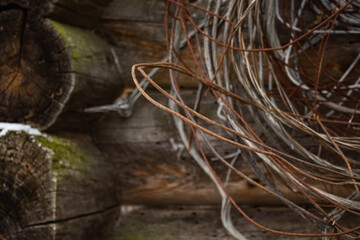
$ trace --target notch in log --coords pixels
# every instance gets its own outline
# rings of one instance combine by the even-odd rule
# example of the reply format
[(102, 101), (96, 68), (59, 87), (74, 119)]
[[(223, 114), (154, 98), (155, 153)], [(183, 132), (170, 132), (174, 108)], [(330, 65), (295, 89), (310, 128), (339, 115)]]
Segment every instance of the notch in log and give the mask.
[(6, 240), (33, 239), (51, 240), (60, 239), (107, 239), (112, 235), (113, 229), (118, 213), (118, 201), (113, 187), (114, 183), (112, 177), (111, 169), (101, 154), (91, 143), (88, 137), (81, 135), (72, 135), (72, 141), (46, 135), (33, 136), (23, 132), (11, 132), (0, 138), (0, 233)]
[[(56, 122), (62, 127), (68, 129), (74, 129), (81, 128), (89, 122), (89, 114), (82, 114), (84, 109), (91, 106), (112, 103), (121, 90), (122, 84), (120, 75), (118, 71), (109, 45), (99, 37), (92, 32), (65, 25), (50, 20), (39, 18), (25, 9), (19, 8), (0, 10), (0, 62), (0, 121), (25, 123), (41, 129), (47, 129)], [(62, 112), (64, 117), (61, 121), (57, 121)]]

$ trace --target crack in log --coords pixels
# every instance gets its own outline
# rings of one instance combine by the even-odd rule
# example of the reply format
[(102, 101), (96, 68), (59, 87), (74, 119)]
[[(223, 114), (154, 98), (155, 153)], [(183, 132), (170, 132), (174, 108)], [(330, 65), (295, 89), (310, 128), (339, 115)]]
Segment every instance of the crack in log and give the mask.
[(139, 23), (154, 24), (158, 25), (162, 27), (164, 23), (160, 21), (152, 20), (133, 19), (122, 18), (101, 18), (99, 19), (100, 23), (105, 23), (103, 24), (110, 23)]
[[(21, 62), (23, 50), (23, 46), (25, 38), (26, 23), (27, 21), (28, 13), (27, 9), (24, 8), (15, 4), (10, 4), (0, 8), (0, 12), (2, 12), (14, 10), (20, 10), (22, 14), (21, 19), (21, 26), (19, 40), (19, 50), (17, 64), (17, 69), (15, 73), (12, 77), (9, 82), (5, 87), (5, 88), (1, 93), (2, 97), (0, 101), (2, 104), (7, 95), (5, 93), (14, 83), (21, 76), (18, 76), (21, 68)], [(22, 104), (20, 101), (20, 96), (15, 96), (14, 97), (12, 93), (8, 96), (8, 101), (10, 102), (14, 101), (19, 102)], [(20, 111), (24, 114), (22, 108)]]
[(22, 19), (21, 29), (19, 41), (20, 43), (18, 63), (18, 71), (21, 67), (21, 59), (23, 47), (25, 31), (26, 29), (26, 23), (27, 19), (28, 11), (27, 9), (20, 6), (16, 4), (10, 4), (8, 5), (7, 5), (0, 7), (0, 13), (3, 12), (13, 10), (21, 10), (23, 14)]
[(20, 46), (19, 50), (18, 67), (18, 71), (21, 67), (21, 59), (23, 50), (24, 38), (26, 28), (26, 24), (27, 18), (28, 13), (26, 9), (22, 9), (23, 14), (22, 19), (22, 23), (20, 35)]
[[(17, 189), (21, 188), (23, 185), (25, 183), (32, 179), (35, 175), (34, 174), (41, 170), (47, 163), (43, 162), (44, 163), (40, 164), (36, 170), (28, 175), (23, 179), (22, 180), (22, 184), (17, 186), (14, 184), (11, 186), (16, 186), (15, 188), (11, 188), (11, 192), (15, 195), (13, 195), (16, 200), (16, 196), (15, 194)], [(7, 216), (11, 215), (11, 213), (17, 209), (22, 203), (21, 199), (20, 201), (14, 201), (7, 211), (4, 211), (2, 215)], [(20, 146), (15, 147), (15, 149), (20, 148), (16, 151), (22, 152), (26, 152), (26, 147), (24, 143), (23, 142)], [(17, 169), (14, 172), (14, 182), (16, 181), (16, 177), (18, 174), (20, 170), (21, 172), (22, 167), (20, 164)], [(32, 196), (38, 191), (40, 190), (37, 187), (32, 189), (32, 190), (28, 192), (28, 195)], [(39, 152), (36, 152), (36, 154), (29, 163), (29, 164), (34, 165), (34, 163), (38, 158)], [(42, 179), (43, 176), (50, 173), (49, 171), (46, 171), (41, 174), (43, 175), (37, 175), (37, 179)], [(41, 182), (37, 182), (40, 187), (42, 186)], [(1, 220), (0, 225), (3, 224)], [(2, 240), (1, 238), (0, 236), (0, 240)]]
[(22, 229), (23, 230), (28, 229), (34, 227), (46, 226), (48, 225), (66, 222), (69, 221), (75, 220), (86, 217), (93, 216), (99, 214), (105, 213), (105, 212), (113, 210), (120, 207), (121, 205), (120, 203), (116, 203), (103, 209), (87, 213), (81, 214), (74, 216), (62, 219), (53, 220), (44, 222), (35, 223), (27, 226)]

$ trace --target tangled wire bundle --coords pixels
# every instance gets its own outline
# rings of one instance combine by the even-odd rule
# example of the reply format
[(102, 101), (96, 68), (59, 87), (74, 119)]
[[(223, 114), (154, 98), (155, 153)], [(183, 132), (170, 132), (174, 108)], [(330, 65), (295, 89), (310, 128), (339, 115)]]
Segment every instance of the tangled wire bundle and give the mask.
[[(192, 156), (215, 183), (222, 197), (222, 221), (227, 230), (237, 239), (246, 239), (234, 226), (230, 217), (230, 206), (234, 207), (246, 218), (260, 228), (273, 233), (294, 236), (331, 238), (337, 236), (346, 239), (358, 239), (360, 232), (360, 223), (347, 227), (342, 222), (343, 215), (360, 215), (360, 171), (358, 158), (360, 150), (360, 62), (359, 42), (360, 26), (360, 0), (268, 0), (208, 0), (206, 8), (181, 0), (167, 0), (166, 5), (165, 27), (168, 55), (164, 62), (133, 65), (132, 73), (134, 81), (141, 93), (151, 102), (173, 115), (181, 137)], [(293, 233), (268, 228), (250, 218), (236, 203), (225, 187), (231, 172), (240, 176), (255, 186), (277, 197), (301, 216), (320, 228), (318, 233)], [(196, 101), (192, 107), (186, 105), (179, 87), (179, 74), (199, 82)], [(217, 100), (219, 117), (223, 121), (217, 122), (199, 113), (202, 96), (210, 94)], [(310, 211), (291, 201), (277, 186), (274, 176), (310, 203), (314, 210)], [(145, 69), (165, 68), (169, 69), (172, 87), (170, 93), (161, 88), (153, 79), (154, 70), (148, 74)], [(204, 153), (199, 138), (228, 169), (226, 181), (222, 181), (212, 167), (212, 163)], [(238, 149), (232, 160), (222, 156), (210, 142), (208, 137), (215, 137), (234, 146)], [(161, 105), (152, 99), (144, 90), (149, 83), (169, 98), (169, 106)], [(234, 161), (248, 161), (261, 183), (255, 181), (234, 166)], [(193, 63), (189, 66), (180, 56), (180, 50), (184, 46)], [(227, 132), (226, 136), (204, 127), (205, 122)], [(137, 70), (145, 77), (140, 83), (137, 79)], [(201, 22), (193, 20), (194, 15), (203, 16)], [(191, 127), (185, 128), (184, 121)]]

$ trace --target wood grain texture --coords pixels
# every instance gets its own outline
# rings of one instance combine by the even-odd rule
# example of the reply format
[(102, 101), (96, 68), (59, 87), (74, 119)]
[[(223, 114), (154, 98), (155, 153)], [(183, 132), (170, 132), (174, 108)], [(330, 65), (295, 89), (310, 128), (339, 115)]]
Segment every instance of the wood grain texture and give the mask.
[(123, 83), (123, 77), (117, 68), (113, 54), (111, 52), (112, 47), (101, 38), (89, 30), (85, 30), (49, 20), (52, 25), (59, 33), (64, 42), (71, 60), (71, 73), (74, 78), (74, 87), (68, 102), (65, 106), (59, 120), (48, 130), (53, 131), (57, 129), (79, 131), (87, 131), (90, 126), (99, 116), (95, 114), (90, 115), (83, 112), (85, 108), (95, 106), (112, 103), (119, 95), (122, 91)]
[[(163, 206), (170, 205), (197, 205), (220, 204), (221, 198), (215, 186), (187, 152), (174, 125), (172, 117), (143, 98), (140, 98), (135, 106), (133, 115), (125, 120), (115, 113), (108, 113), (99, 124), (94, 126), (92, 137), (95, 143), (103, 153), (107, 155), (118, 171), (116, 177), (121, 184), (119, 191), (123, 204), (138, 204)], [(227, 188), (232, 197), (240, 204), (281, 204), (280, 200), (255, 187), (236, 174), (232, 174)], [(199, 136), (201, 143), (204, 147), (204, 151), (215, 171), (219, 175), (221, 180), (225, 180), (227, 168), (218, 161), (211, 161), (214, 155), (201, 136)], [(214, 99), (209, 95), (203, 99), (200, 112), (216, 121), (221, 122), (216, 114), (217, 106)], [(236, 148), (213, 137), (209, 137), (210, 142), (219, 153), (223, 156), (236, 152)], [(234, 166), (256, 181), (259, 180), (247, 160), (240, 158)], [(287, 188), (283, 182), (275, 181), (277, 187), (292, 200), (299, 203), (303, 203), (307, 201), (296, 193)], [(181, 91), (188, 106), (193, 106), (196, 93), (195, 90)], [(153, 91), (149, 91), (151, 97), (162, 104), (167, 105), (167, 99), (159, 93)], [(223, 136), (228, 137), (226, 133), (208, 124), (204, 124), (207, 128), (219, 133)], [(342, 192), (346, 194), (343, 189), (333, 189), (334, 193)]]
[[(3, 39), (0, 44), (0, 71), (1, 75), (0, 88), (1, 93), (0, 102), (0, 121), (27, 123), (42, 130), (48, 128), (56, 122), (60, 113), (64, 113), (64, 118), (58, 122), (58, 126), (66, 128), (76, 127), (80, 128), (91, 120), (87, 114), (82, 114), (86, 107), (110, 103), (121, 93), (122, 83), (121, 78), (114, 61), (110, 46), (99, 37), (90, 31), (84, 30), (58, 23), (54, 21), (42, 18), (26, 10), (17, 8), (5, 8), (0, 13), (0, 38)], [(68, 122), (74, 123), (70, 126)], [(79, 120), (82, 115), (82, 121)]]
[(111, 236), (114, 224), (118, 216), (119, 201), (113, 187), (114, 183), (111, 169), (101, 154), (92, 144), (88, 137), (80, 135), (72, 135), (72, 141), (49, 136), (33, 136), (17, 132), (11, 132), (0, 139), (0, 163), (1, 167), (0, 206), (1, 219), (0, 224), (0, 234), (6, 239), (67, 239), (71, 238), (82, 239), (106, 239)]
[[(166, 55), (166, 42), (164, 18), (166, 9), (165, 2), (160, 0), (137, 0), (133, 1), (129, 0), (114, 0), (104, 11), (104, 13), (100, 20), (99, 25), (96, 31), (108, 41), (116, 47), (121, 65), (124, 70), (125, 84), (129, 86), (133, 86), (130, 70), (133, 64), (144, 62), (154, 62), (161, 61)], [(160, 70), (156, 77), (159, 84), (166, 87), (170, 86), (169, 78), (167, 70)], [(197, 83), (181, 75), (180, 86), (190, 88), (197, 88)], [(180, 52), (186, 63), (191, 61), (187, 48)], [(203, 13), (196, 13), (192, 14), (192, 9), (188, 9), (197, 23), (203, 17)], [(206, 0), (199, 0), (195, 3), (201, 6), (206, 6)], [(127, 49), (127, 55), (121, 54), (122, 49)], [(171, 23), (170, 21), (168, 27), (170, 28)], [(190, 66), (195, 65), (191, 62)]]
[(60, 112), (63, 105), (67, 100), (73, 88), (73, 78), (71, 74), (71, 64), (63, 43), (48, 23), (39, 19), (30, 17), (24, 10), (18, 9), (13, 9), (0, 12), (0, 20), (2, 31), (0, 31), (1, 44), (0, 55), (1, 66), (0, 69), (1, 75), (0, 88), (2, 93), (0, 100), (1, 104), (0, 117), (1, 121), (33, 123), (36, 126), (45, 127), (51, 124)]
[[(116, 230), (116, 240), (130, 240), (134, 239), (149, 240), (157, 239), (162, 240), (236, 240), (226, 230), (221, 223), (220, 214), (220, 209), (216, 207), (204, 206), (159, 208), (132, 206), (123, 206), (122, 216), (118, 222)], [(272, 207), (256, 206), (258, 207), (243, 206), (243, 211), (253, 219), (263, 225), (274, 229), (295, 232), (309, 233), (314, 232), (320, 232), (318, 228), (301, 218), (295, 213), (284, 207)], [(248, 239), (255, 240), (286, 240), (290, 239), (295, 240), (300, 240), (319, 239), (321, 238), (298, 237), (292, 237), (274, 234), (261, 230), (249, 222), (242, 216), (233, 209), (232, 218), (236, 229)], [(353, 226), (360, 221), (354, 217), (345, 216), (344, 223), (347, 226)]]
[(90, 29), (96, 29), (98, 26), (99, 20), (103, 13), (105, 9), (113, 0), (75, 0), (54, 0), (52, 11), (46, 16), (52, 19), (71, 25), (83, 28)]

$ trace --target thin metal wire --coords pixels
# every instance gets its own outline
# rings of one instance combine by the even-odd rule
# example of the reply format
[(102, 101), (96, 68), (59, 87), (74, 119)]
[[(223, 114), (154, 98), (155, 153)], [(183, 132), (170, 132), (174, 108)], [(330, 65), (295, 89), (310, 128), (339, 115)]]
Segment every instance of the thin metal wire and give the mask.
[[(328, 52), (336, 47), (345, 35), (351, 37), (360, 32), (360, 0), (326, 0), (304, 0), (300, 1), (274, 0), (269, 1), (249, 0), (208, 1), (207, 9), (181, 0), (166, 0), (168, 12), (165, 17), (165, 24), (172, 23), (172, 29), (167, 32), (168, 62), (133, 65), (132, 76), (139, 92), (155, 105), (172, 114), (183, 143), (194, 159), (213, 181), (222, 197), (222, 222), (226, 229), (237, 239), (247, 239), (231, 221), (231, 205), (257, 227), (270, 232), (289, 236), (318, 237), (329, 239), (336, 236), (345, 239), (355, 239), (359, 236), (360, 223), (350, 228), (344, 225), (342, 220), (345, 215), (360, 216), (359, 188), (360, 182), (360, 171), (358, 158), (360, 150), (360, 94), (359, 53), (344, 43), (340, 55), (347, 54), (351, 60), (345, 63), (335, 59), (326, 59)], [(226, 187), (231, 172), (244, 178), (251, 184), (277, 197), (302, 217), (320, 228), (320, 232), (306, 233), (294, 233), (268, 228), (250, 218), (233, 199)], [(235, 157), (248, 162), (259, 179), (259, 184), (237, 168), (236, 163), (227, 161), (211, 143), (209, 136), (219, 139), (225, 144), (231, 144), (241, 152)], [(180, 73), (200, 82), (194, 108), (187, 107), (177, 80)], [(169, 68), (172, 87), (170, 94), (153, 81), (152, 71), (148, 74), (144, 71), (149, 68)], [(211, 119), (198, 112), (203, 94), (211, 94), (218, 104), (217, 119)], [(308, 201), (316, 211), (311, 212), (290, 200), (277, 186), (282, 181), (293, 191)], [(169, 98), (169, 107), (160, 104), (151, 98), (143, 89), (149, 84)], [(204, 152), (205, 147), (211, 150), (211, 159), (217, 159), (229, 169), (223, 173), (216, 173)], [(178, 53), (185, 46), (196, 70), (192, 70), (185, 66)], [(197, 25), (190, 15), (195, 10), (206, 14), (201, 26)], [(139, 84), (134, 71), (143, 75), (143, 79)], [(203, 126), (202, 121), (212, 125), (212, 131)], [(334, 188), (348, 193), (339, 194)], [(183, 123), (187, 123), (191, 128), (185, 128)]]

